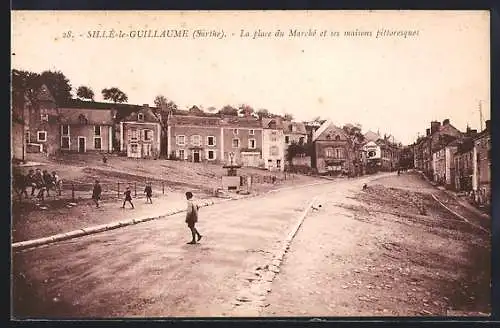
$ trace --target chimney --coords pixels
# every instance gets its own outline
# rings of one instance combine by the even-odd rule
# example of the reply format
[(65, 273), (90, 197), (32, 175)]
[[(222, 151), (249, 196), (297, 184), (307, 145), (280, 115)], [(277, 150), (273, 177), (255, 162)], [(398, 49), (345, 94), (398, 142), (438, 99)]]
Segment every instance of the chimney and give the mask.
[(486, 130), (490, 131), (490, 120), (486, 120), (485, 122), (486, 128)]
[(433, 134), (438, 131), (441, 125), (441, 122), (436, 121), (432, 121), (431, 124), (431, 134)]
[(426, 129), (426, 136), (429, 136), (431, 133), (431, 129), (427, 128), (429, 129)]
[(443, 126), (449, 124), (450, 124), (450, 120), (448, 119), (444, 119), (442, 123)]

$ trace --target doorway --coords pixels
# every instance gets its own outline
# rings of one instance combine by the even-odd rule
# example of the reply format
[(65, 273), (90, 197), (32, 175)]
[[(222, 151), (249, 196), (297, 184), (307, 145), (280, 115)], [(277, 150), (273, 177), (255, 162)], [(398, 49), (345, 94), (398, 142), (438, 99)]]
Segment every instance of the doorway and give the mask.
[(151, 144), (143, 144), (142, 147), (142, 156), (145, 157), (150, 157), (151, 155), (151, 151), (152, 147)]
[(196, 151), (193, 151), (193, 160), (195, 163), (199, 163), (200, 161), (200, 152), (198, 150), (194, 150)]
[(86, 152), (86, 138), (84, 137), (78, 137), (78, 152), (82, 153), (85, 152)]

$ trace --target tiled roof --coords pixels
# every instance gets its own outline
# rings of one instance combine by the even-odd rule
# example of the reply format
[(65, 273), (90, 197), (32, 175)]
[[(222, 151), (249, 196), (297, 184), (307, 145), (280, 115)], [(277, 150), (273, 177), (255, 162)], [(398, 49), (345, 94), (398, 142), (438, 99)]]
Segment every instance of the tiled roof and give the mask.
[(152, 109), (148, 107), (142, 107), (141, 109), (135, 112), (131, 113), (126, 117), (122, 120), (124, 121), (133, 122), (138, 121), (138, 114), (141, 113), (145, 116), (144, 117), (143, 121), (146, 122), (158, 122), (157, 118), (152, 111)]
[(283, 124), (285, 133), (286, 133), (307, 134), (306, 128), (304, 123), (300, 122), (296, 122), (284, 121)]
[(221, 126), (221, 119), (218, 117), (193, 116), (185, 115), (181, 115), (175, 114), (170, 117), (169, 124), (174, 125), (188, 125), (211, 126)]
[(86, 120), (86, 124), (105, 125), (112, 125), (113, 121), (114, 111), (110, 109), (106, 110), (100, 109), (89, 109), (67, 108), (58, 108), (59, 118), (61, 124), (82, 124), (82, 119)]
[(275, 129), (278, 129), (283, 130), (284, 128), (283, 120), (282, 119), (278, 117), (273, 117), (275, 118), (262, 118), (262, 122), (261, 120), (262, 126), (264, 128), (272, 128), (270, 127), (274, 121), (275, 125)]

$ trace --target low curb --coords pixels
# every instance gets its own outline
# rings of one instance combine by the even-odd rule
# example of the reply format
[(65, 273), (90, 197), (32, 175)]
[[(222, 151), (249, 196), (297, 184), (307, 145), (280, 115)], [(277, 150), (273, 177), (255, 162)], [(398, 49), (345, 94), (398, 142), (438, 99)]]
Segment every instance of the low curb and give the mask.
[[(26, 241), (18, 242), (12, 244), (12, 250), (17, 251), (42, 246), (66, 240), (85, 236), (97, 233), (113, 230), (118, 228), (167, 217), (187, 211), (184, 209), (173, 209), (164, 214), (158, 216), (137, 218), (125, 220), (121, 220), (106, 224), (79, 229), (46, 237)], [(223, 203), (229, 201), (233, 201), (262, 196), (266, 194), (289, 189), (307, 187), (322, 184), (328, 184), (328, 182), (317, 182), (309, 184), (288, 187), (280, 189), (272, 190), (262, 193), (258, 193), (251, 195), (242, 197), (223, 199), (217, 202), (211, 201), (206, 201), (199, 204), (200, 207), (205, 207)]]
[[(313, 205), (320, 196), (315, 196), (308, 204), (299, 217), (296, 223), (288, 234), (284, 241), (282, 248), (276, 252), (270, 262), (263, 267), (257, 267), (252, 274), (259, 278), (253, 279), (249, 288), (241, 292), (232, 304), (241, 311), (248, 311), (257, 312), (258, 310), (253, 307), (255, 305), (261, 309), (269, 305), (265, 302), (266, 296), (271, 290), (271, 284), (280, 271), (281, 266), (285, 256), (289, 249), (292, 241), (309, 213)], [(246, 308), (250, 305), (250, 309)]]
[(436, 202), (437, 202), (444, 208), (452, 214), (469, 224), (485, 232), (489, 235), (491, 236), (491, 232), (481, 226), (475, 224), (471, 222), (461, 215), (457, 213), (445, 205), (433, 194), (431, 195)]

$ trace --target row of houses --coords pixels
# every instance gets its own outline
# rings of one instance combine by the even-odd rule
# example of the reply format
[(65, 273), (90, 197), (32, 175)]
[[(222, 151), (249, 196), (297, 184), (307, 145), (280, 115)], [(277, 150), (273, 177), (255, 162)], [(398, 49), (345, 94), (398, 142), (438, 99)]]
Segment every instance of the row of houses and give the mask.
[[(366, 134), (367, 142), (360, 142), (350, 136), (341, 128), (329, 121), (315, 122), (294, 122), (278, 117), (267, 118), (231, 116), (222, 116), (214, 114), (194, 115), (187, 111), (177, 111), (164, 120), (157, 109), (146, 104), (141, 106), (127, 105), (130, 112), (125, 115), (116, 110), (113, 104), (81, 102), (75, 106), (57, 105), (46, 86), (42, 86), (38, 93), (36, 106), (27, 102), (21, 113), (22, 119), (18, 122), (13, 120), (13, 130), (18, 131), (17, 136), (13, 134), (13, 157), (22, 157), (23, 152), (43, 152), (50, 155), (58, 153), (71, 152), (87, 153), (94, 152), (118, 152), (131, 158), (156, 158), (165, 153), (169, 159), (195, 162), (230, 163), (281, 171), (288, 165), (315, 169), (319, 174), (346, 172), (357, 175), (365, 173), (370, 163), (382, 170), (393, 170), (398, 164), (399, 148), (388, 140), (370, 132)], [(292, 145), (303, 147), (291, 158), (287, 158), (287, 150)]]
[(490, 120), (486, 121), (486, 128), (479, 132), (468, 127), (462, 132), (452, 125), (449, 119), (445, 119), (442, 123), (437, 121), (431, 122), (430, 128), (426, 129), (426, 135), (420, 138), (412, 145), (414, 156), (414, 167), (423, 172), (429, 179), (452, 190), (470, 192), (478, 203), (489, 203), (491, 188), (491, 139)]

